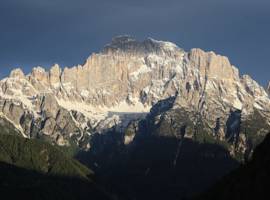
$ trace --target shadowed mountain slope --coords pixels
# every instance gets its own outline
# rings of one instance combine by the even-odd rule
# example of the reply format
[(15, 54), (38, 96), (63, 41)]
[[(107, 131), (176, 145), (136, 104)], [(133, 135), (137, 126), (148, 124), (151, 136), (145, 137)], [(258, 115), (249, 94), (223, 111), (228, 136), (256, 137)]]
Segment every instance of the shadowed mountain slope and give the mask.
[(232, 172), (219, 181), (215, 186), (205, 193), (195, 199), (208, 200), (215, 200), (217, 199), (222, 200), (233, 199), (237, 200), (246, 199), (269, 199), (270, 197), (269, 187), (270, 173), (270, 135), (268, 134), (264, 141), (257, 147), (254, 153), (253, 159), (251, 161), (237, 169)]

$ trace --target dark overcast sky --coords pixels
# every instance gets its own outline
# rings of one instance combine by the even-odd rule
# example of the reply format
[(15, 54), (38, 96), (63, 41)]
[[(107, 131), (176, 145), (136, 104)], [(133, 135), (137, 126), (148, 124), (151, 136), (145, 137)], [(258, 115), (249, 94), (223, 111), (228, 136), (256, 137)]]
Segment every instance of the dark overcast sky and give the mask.
[(97, 52), (116, 35), (129, 34), (140, 40), (149, 37), (162, 40), (169, 40), (188, 51), (192, 48), (197, 47), (207, 50), (212, 50), (220, 54), (228, 56), (233, 64), (239, 68), (242, 74), (249, 74), (264, 86), (270, 78), (270, 0), (0, 0), (0, 77), (6, 76), (13, 67), (22, 67), (26, 73), (34, 66), (40, 65), (46, 67), (58, 62), (62, 66), (70, 66), (83, 63), (86, 58), (93, 52)]

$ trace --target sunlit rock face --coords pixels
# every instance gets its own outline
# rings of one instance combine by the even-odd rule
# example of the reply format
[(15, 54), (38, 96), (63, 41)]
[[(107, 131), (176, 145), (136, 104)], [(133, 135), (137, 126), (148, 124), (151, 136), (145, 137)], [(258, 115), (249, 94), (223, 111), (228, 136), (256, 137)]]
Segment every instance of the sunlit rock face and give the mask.
[[(41, 67), (35, 67), (30, 74), (25, 75), (20, 68), (13, 70), (8, 77), (0, 81), (0, 105), (2, 116), (12, 121), (25, 137), (44, 137), (60, 145), (70, 145), (71, 141), (83, 148), (89, 148), (90, 136), (96, 133), (102, 134), (114, 128), (118, 131), (123, 132), (131, 121), (144, 118), (154, 104), (162, 100), (175, 97), (172, 110), (180, 109), (185, 111), (190, 121), (198, 120), (199, 115), (207, 130), (215, 130), (218, 134), (220, 139), (225, 139), (228, 127), (227, 121), (234, 112), (241, 111), (241, 121), (248, 120), (254, 113), (263, 119), (263, 126), (259, 126), (256, 130), (262, 136), (269, 127), (270, 100), (266, 91), (249, 76), (239, 76), (238, 69), (229, 62), (228, 58), (211, 52), (205, 52), (200, 49), (193, 49), (187, 52), (170, 42), (159, 41), (149, 38), (143, 41), (138, 41), (129, 36), (119, 36), (112, 39), (111, 43), (107, 44), (100, 53), (92, 54), (83, 65), (62, 68), (57, 64), (47, 71)], [(124, 143), (130, 143), (133, 139), (133, 135), (125, 138)], [(245, 141), (244, 131), (240, 137)]]

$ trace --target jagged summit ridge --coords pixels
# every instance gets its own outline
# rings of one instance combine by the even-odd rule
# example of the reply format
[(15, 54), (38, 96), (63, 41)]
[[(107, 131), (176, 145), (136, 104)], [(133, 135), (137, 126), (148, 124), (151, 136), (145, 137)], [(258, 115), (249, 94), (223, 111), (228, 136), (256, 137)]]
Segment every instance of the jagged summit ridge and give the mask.
[(164, 41), (159, 41), (149, 37), (143, 41), (139, 41), (132, 37), (128, 35), (124, 35), (122, 36), (118, 36), (113, 38), (111, 43), (106, 45), (103, 51), (104, 53), (108, 53), (112, 52), (114, 53), (118, 52), (119, 53), (124, 52), (125, 54), (127, 53), (140, 54), (145, 54), (152, 53), (164, 55), (169, 54), (169, 55), (174, 53), (177, 51), (184, 51), (175, 44), (170, 42)]
[(205, 119), (207, 126), (214, 129), (218, 117), (221, 123), (220, 133), (224, 135), (226, 131), (225, 124), (232, 110), (241, 110), (243, 117), (247, 117), (256, 111), (269, 122), (270, 101), (266, 92), (262, 87), (248, 76), (240, 77), (237, 68), (232, 65), (227, 57), (218, 55), (213, 52), (205, 52), (200, 49), (193, 49), (189, 52), (186, 52), (173, 43), (160, 41), (149, 38), (141, 42), (129, 36), (120, 36), (113, 39), (111, 43), (105, 46), (101, 53), (93, 54), (88, 58), (84, 64), (68, 68), (62, 68), (57, 64), (47, 71), (41, 67), (34, 68), (30, 74), (26, 75), (19, 69), (13, 70), (8, 77), (0, 81), (0, 108), (4, 116), (13, 122), (26, 137), (34, 137), (38, 135), (45, 136), (61, 145), (68, 145), (70, 138), (74, 138), (78, 145), (89, 148), (89, 136), (96, 133), (101, 133), (116, 126), (121, 132), (133, 120), (143, 118), (157, 102), (175, 96), (174, 108), (182, 108), (189, 112), (199, 113)]

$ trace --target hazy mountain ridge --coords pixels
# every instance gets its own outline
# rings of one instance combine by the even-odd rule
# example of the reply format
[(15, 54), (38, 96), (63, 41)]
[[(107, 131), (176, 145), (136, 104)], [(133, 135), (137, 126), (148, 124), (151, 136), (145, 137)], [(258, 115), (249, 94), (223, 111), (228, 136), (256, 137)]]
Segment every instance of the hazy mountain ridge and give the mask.
[[(213, 52), (205, 52), (199, 49), (193, 49), (189, 52), (186, 52), (173, 43), (154, 40), (150, 38), (140, 42), (128, 36), (120, 36), (113, 39), (111, 43), (107, 45), (101, 53), (91, 55), (83, 65), (61, 69), (57, 64), (47, 72), (41, 67), (34, 68), (30, 74), (26, 75), (19, 69), (12, 71), (9, 77), (4, 79), (0, 83), (0, 92), (2, 116), (12, 121), (25, 137), (34, 138), (43, 138), (59, 145), (67, 146), (75, 144), (84, 149), (91, 148), (91, 137), (96, 134), (104, 133), (115, 128), (119, 131), (124, 133), (126, 128), (131, 121), (144, 118), (154, 104), (160, 101), (171, 97), (175, 97), (171, 111), (155, 116), (157, 125), (162, 120), (174, 119), (174, 111), (181, 109), (188, 117), (190, 123), (186, 124), (188, 137), (193, 139), (198, 120), (202, 122), (204, 130), (209, 134), (215, 135), (216, 139), (223, 141), (231, 137), (235, 137), (234, 141), (238, 143), (236, 147), (232, 146), (230, 150), (233, 155), (237, 151), (244, 153), (248, 148), (249, 139), (256, 135), (262, 139), (270, 128), (270, 101), (265, 90), (247, 75), (240, 77), (237, 68), (231, 65), (227, 57), (217, 55)], [(246, 124), (255, 115), (261, 116), (262, 122), (255, 129), (249, 130), (250, 124)], [(135, 135), (124, 138), (124, 143), (130, 143)], [(238, 109), (242, 111), (237, 116)], [(252, 137), (246, 137), (251, 133)]]

